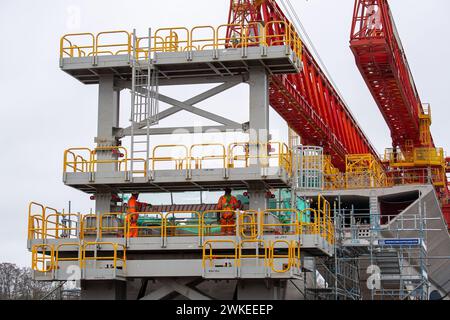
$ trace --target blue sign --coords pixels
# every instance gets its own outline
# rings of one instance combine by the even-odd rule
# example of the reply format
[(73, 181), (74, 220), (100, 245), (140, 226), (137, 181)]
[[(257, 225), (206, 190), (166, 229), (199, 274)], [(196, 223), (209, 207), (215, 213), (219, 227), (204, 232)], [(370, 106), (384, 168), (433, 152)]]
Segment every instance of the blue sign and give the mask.
[(421, 242), (420, 239), (416, 238), (410, 238), (400, 239), (394, 238), (396, 239), (387, 239), (379, 240), (378, 242), (380, 246), (419, 246)]

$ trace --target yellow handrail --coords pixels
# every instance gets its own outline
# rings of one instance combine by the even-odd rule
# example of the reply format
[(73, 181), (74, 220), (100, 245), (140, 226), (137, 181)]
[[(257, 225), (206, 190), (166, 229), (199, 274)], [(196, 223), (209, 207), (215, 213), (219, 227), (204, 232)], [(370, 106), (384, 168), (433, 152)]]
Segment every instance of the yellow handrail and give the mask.
[[(204, 143), (200, 144), (195, 144), (190, 147), (188, 156), (189, 160), (188, 162), (189, 164), (188, 166), (190, 170), (192, 168), (192, 164), (193, 160), (195, 164), (195, 169), (202, 169), (203, 167), (203, 162), (205, 161), (218, 160), (222, 160), (223, 166), (223, 168), (226, 168), (227, 158), (226, 149), (224, 145), (223, 144), (215, 143)], [(200, 147), (218, 147), (220, 148), (222, 152), (217, 154), (212, 153), (205, 156), (198, 157), (194, 156), (194, 150)]]
[[(188, 149), (185, 145), (181, 145), (174, 144), (170, 145), (159, 145), (155, 147), (154, 148), (152, 154), (152, 170), (155, 170), (155, 163), (162, 162), (174, 162), (175, 164), (176, 170), (181, 170), (185, 167), (187, 170), (189, 160), (188, 155)], [(184, 152), (184, 157), (157, 157), (156, 155), (157, 151), (162, 149), (166, 149), (168, 148), (175, 148), (182, 149)]]
[[(32, 246), (32, 270), (45, 273), (52, 271), (54, 269), (55, 265), (54, 246), (46, 244), (37, 244)], [(49, 254), (46, 253), (49, 251)]]
[[(257, 238), (259, 234), (258, 227), (259, 217), (259, 213), (256, 211), (252, 210), (248, 210), (248, 211), (241, 212), (239, 216), (239, 225), (241, 237), (248, 240), (253, 240)], [(250, 231), (250, 235), (247, 235), (245, 232), (249, 229)], [(248, 222), (244, 221), (248, 218), (251, 220)]]
[[(28, 209), (28, 240), (39, 239), (45, 239), (45, 207), (38, 203), (34, 202), (30, 202)], [(40, 213), (34, 213), (34, 208), (36, 207), (40, 209)]]
[[(123, 269), (126, 269), (126, 246), (121, 244), (110, 242), (87, 242), (83, 244), (82, 251), (82, 265), (84, 269), (86, 266), (86, 261), (113, 261), (113, 266), (116, 270), (118, 266), (117, 263), (121, 261)], [(86, 254), (88, 248), (94, 246), (97, 248), (104, 246), (111, 246), (113, 251), (113, 256), (103, 256), (93, 255), (92, 257), (88, 257)], [(123, 251), (122, 257), (118, 257), (118, 251)], [(121, 248), (121, 250), (118, 249)]]
[[(252, 22), (245, 25), (237, 24), (225, 24), (215, 27), (208, 25), (196, 26), (190, 29), (183, 27), (176, 27), (160, 28), (147, 37), (136, 38), (136, 46), (135, 51), (138, 59), (143, 52), (145, 60), (149, 58), (149, 52), (179, 52), (211, 50), (216, 50), (220, 48), (246, 48), (256, 46), (289, 46), (296, 54), (297, 58), (301, 59), (302, 51), (302, 42), (293, 25), (285, 21), (270, 21), (264, 25), (260, 22)], [(133, 48), (131, 33), (123, 30), (101, 32), (96, 35), (88, 33), (67, 34), (60, 39), (60, 57), (83, 57), (90, 56), (94, 57), (104, 54), (114, 55), (125, 54), (130, 55)], [(118, 42), (103, 43), (103, 38), (108, 35), (115, 35), (117, 34), (126, 35), (126, 41)], [(89, 45), (77, 45), (72, 40), (81, 38), (88, 39)], [(145, 39), (150, 41), (152, 46), (143, 47), (141, 42)], [(228, 29), (233, 28), (233, 34), (228, 35)]]
[[(165, 218), (163, 213), (157, 212), (140, 212), (138, 213), (131, 213), (127, 214), (127, 216), (131, 215), (135, 215), (142, 216), (157, 216), (157, 219), (161, 219), (161, 223), (158, 227), (158, 225), (154, 226), (131, 226), (131, 219), (124, 219), (126, 220), (127, 230), (126, 234), (128, 239), (129, 237), (129, 231), (133, 229), (137, 229), (138, 231), (138, 237), (160, 237), (164, 238), (166, 235), (166, 223)], [(160, 234), (160, 235), (156, 236), (148, 235), (143, 235), (140, 231), (148, 231), (159, 230)]]
[[(166, 214), (164, 218), (165, 226), (165, 236), (172, 237), (179, 236), (178, 231), (182, 229), (195, 229), (198, 231), (193, 234), (186, 232), (182, 236), (196, 236), (200, 237), (202, 233), (201, 229), (202, 227), (202, 217), (200, 213), (196, 211), (171, 211)], [(186, 221), (185, 224), (176, 224), (181, 221)], [(194, 215), (194, 217), (187, 217), (188, 214)], [(196, 219), (196, 223), (192, 224), (191, 221)], [(180, 217), (179, 215), (184, 215)], [(171, 218), (168, 216), (172, 216)]]
[[(298, 219), (299, 215), (299, 211), (295, 209), (270, 209), (268, 210), (264, 210), (261, 215), (261, 219), (260, 221), (261, 227), (261, 231), (263, 235), (267, 232), (266, 229), (268, 227), (274, 230), (277, 228), (282, 230), (280, 234), (285, 235), (292, 235), (292, 234), (296, 235), (300, 234), (299, 221)], [(290, 223), (277, 222), (279, 223), (271, 223), (265, 222), (265, 218), (273, 213), (276, 217), (276, 213), (285, 214), (291, 214), (291, 218), (287, 220)], [(292, 229), (286, 231), (287, 228)]]
[[(214, 260), (219, 259), (233, 259), (235, 263), (236, 268), (239, 264), (238, 259), (238, 246), (237, 246), (235, 241), (231, 240), (208, 240), (203, 244), (202, 267), (205, 268), (206, 266), (206, 262), (208, 259), (209, 263), (210, 267), (211, 267)], [(234, 249), (234, 254), (230, 255), (231, 254), (213, 254), (213, 244), (220, 244), (218, 243), (227, 244), (231, 244)], [(208, 256), (206, 253), (208, 247), (209, 248), (209, 252)]]
[[(76, 242), (72, 243), (66, 243), (60, 244), (56, 247), (55, 252), (56, 252), (55, 261), (55, 269), (59, 270), (59, 263), (60, 261), (71, 262), (78, 262), (79, 267), (81, 268), (82, 266), (82, 252), (80, 243), (74, 243)], [(62, 258), (59, 256), (60, 248), (62, 248), (63, 247), (78, 247), (78, 255), (75, 257), (66, 257)]]
[[(97, 55), (105, 53), (110, 53), (113, 55), (117, 55), (121, 53), (125, 53), (129, 55), (131, 54), (131, 35), (129, 32), (122, 30), (119, 30), (115, 31), (109, 31), (101, 32), (96, 35), (96, 41), (95, 52), (91, 53), (93, 55)], [(127, 42), (123, 43), (105, 44), (100, 44), (100, 38), (105, 35), (111, 35), (114, 34), (122, 34), (126, 35)], [(104, 51), (103, 48), (115, 48), (118, 47), (123, 49), (117, 51), (114, 53), (108, 50)]]
[[(74, 49), (78, 51), (78, 57), (82, 57), (86, 56), (86, 52), (81, 49), (87, 49), (91, 50), (90, 53), (95, 51), (96, 43), (94, 34), (90, 33), (75, 33), (71, 34), (67, 34), (63, 36), (60, 40), (60, 58), (64, 58), (65, 55), (71, 58), (75, 57), (74, 53)], [(85, 37), (91, 43), (88, 45), (73, 45), (72, 42), (67, 38), (73, 38), (75, 37)], [(69, 47), (64, 46), (66, 41), (69, 45)]]
[[(272, 242), (270, 242), (269, 249), (269, 263), (271, 268), (273, 272), (278, 273), (285, 273), (291, 270), (293, 263), (292, 250), (292, 246), (290, 242), (286, 240), (276, 240)], [(275, 246), (278, 244), (286, 244), (288, 253), (286, 254), (276, 254), (275, 251)], [(284, 264), (282, 265), (282, 269), (278, 269), (276, 268), (274, 263), (274, 259), (287, 259), (288, 261), (288, 265)]]
[[(228, 213), (233, 212), (231, 213), (235, 214), (236, 210), (205, 210), (202, 214), (202, 235), (205, 236), (220, 236), (224, 235), (222, 228), (224, 227), (229, 228), (231, 228), (235, 230), (237, 225), (236, 222), (236, 218), (235, 216), (234, 223), (225, 225), (220, 224), (220, 217), (222, 213)], [(214, 214), (218, 215), (217, 218), (217, 223), (215, 224), (206, 224), (206, 216), (209, 214)], [(218, 234), (212, 234), (211, 230), (215, 228), (221, 228), (221, 232)]]
[[(251, 239), (247, 240), (242, 240), (239, 245), (239, 251), (238, 258), (239, 266), (242, 266), (241, 259), (264, 259), (264, 266), (268, 266), (270, 264), (268, 260), (269, 260), (269, 249), (266, 242), (267, 241), (255, 239)], [(245, 254), (244, 255), (243, 250), (256, 250), (255, 254)], [(245, 248), (246, 243), (247, 244), (256, 244), (257, 248)], [(263, 254), (258, 254), (258, 253), (259, 248), (263, 250)]]
[[(71, 238), (74, 233), (78, 238), (78, 234), (79, 228), (77, 224), (81, 223), (80, 222), (80, 214), (66, 213), (59, 213), (56, 209), (52, 209), (47, 207), (45, 207), (54, 213), (46, 215), (45, 222), (45, 231), (46, 239), (50, 238), (59, 239), (63, 236), (59, 232), (65, 232), (67, 233), (65, 238)], [(60, 222), (61, 217), (64, 221), (65, 219), (69, 222), (73, 222), (76, 224), (73, 226), (68, 226)], [(72, 220), (72, 217), (76, 218), (76, 220)], [(51, 219), (54, 218), (54, 221)]]

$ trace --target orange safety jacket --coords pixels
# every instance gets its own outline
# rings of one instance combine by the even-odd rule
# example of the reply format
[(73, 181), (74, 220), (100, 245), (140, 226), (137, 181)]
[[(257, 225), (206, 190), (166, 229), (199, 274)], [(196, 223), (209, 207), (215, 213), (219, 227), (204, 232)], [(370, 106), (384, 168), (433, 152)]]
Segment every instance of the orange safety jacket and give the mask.
[[(239, 204), (237, 200), (234, 196), (227, 196), (223, 195), (225, 196), (221, 196), (218, 202), (217, 209), (220, 210), (236, 210), (239, 206)], [(224, 212), (222, 213), (221, 214), (221, 218), (226, 219), (232, 219), (234, 215), (234, 212)]]
[(129, 214), (138, 212), (138, 206), (139, 204), (136, 198), (135, 197), (131, 197), (128, 202), (127, 215), (127, 222), (129, 219), (132, 224), (137, 223), (138, 218), (138, 214)]

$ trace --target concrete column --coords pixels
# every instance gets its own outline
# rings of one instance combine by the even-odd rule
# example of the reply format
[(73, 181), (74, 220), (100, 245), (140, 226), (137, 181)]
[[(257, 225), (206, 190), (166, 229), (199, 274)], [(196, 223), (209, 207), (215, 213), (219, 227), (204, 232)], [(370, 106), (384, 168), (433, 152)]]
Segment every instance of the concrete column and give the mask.
[[(249, 148), (250, 162), (250, 167), (259, 168), (268, 166), (267, 151), (267, 145), (269, 141), (269, 78), (264, 68), (250, 68), (248, 84), (250, 88), (249, 99), (249, 118), (250, 122), (249, 139), (250, 144)], [(250, 210), (266, 210), (268, 206), (268, 200), (266, 197), (266, 189), (260, 183), (255, 185), (250, 185), (248, 190), (249, 196), (249, 206)]]
[[(98, 147), (116, 146), (117, 145), (113, 130), (119, 126), (119, 115), (120, 91), (114, 89), (114, 75), (105, 75), (100, 77), (99, 82), (98, 115), (98, 124), (96, 142)], [(106, 191), (98, 191), (96, 195), (95, 206), (96, 214), (100, 215), (111, 211), (111, 193)], [(117, 171), (117, 163), (100, 163), (96, 165), (96, 175), (104, 173), (109, 173)], [(118, 160), (117, 155), (115, 155), (110, 151), (98, 151), (96, 156), (98, 160)]]
[[(97, 138), (95, 140), (98, 147), (113, 146), (117, 145), (114, 133), (114, 129), (119, 127), (120, 91), (114, 88), (114, 75), (105, 75), (100, 77), (99, 84), (98, 116)], [(98, 172), (107, 172), (116, 171), (117, 164), (111, 163), (109, 164), (98, 164), (96, 170)], [(97, 151), (97, 160), (104, 160), (117, 159), (112, 153), (111, 151)]]
[(95, 196), (95, 211), (97, 215), (98, 215), (111, 212), (111, 200), (112, 194), (107, 192), (103, 192), (101, 193), (97, 193)]
[(114, 88), (114, 75), (106, 75), (100, 77), (99, 83), (98, 120), (98, 131), (97, 143), (102, 143), (115, 142), (113, 131), (113, 129), (119, 127), (119, 110), (120, 92)]
[(249, 196), (249, 208), (250, 210), (263, 211), (267, 209), (268, 207), (268, 200), (266, 196), (266, 192), (265, 188), (256, 186), (254, 187), (249, 188), (248, 192)]
[[(251, 68), (249, 73), (250, 101), (249, 115), (250, 125), (250, 164), (253, 166), (261, 165), (262, 166), (267, 166), (267, 161), (265, 158), (267, 155), (267, 144), (269, 141), (269, 78), (264, 68)], [(256, 159), (260, 157), (260, 161)]]

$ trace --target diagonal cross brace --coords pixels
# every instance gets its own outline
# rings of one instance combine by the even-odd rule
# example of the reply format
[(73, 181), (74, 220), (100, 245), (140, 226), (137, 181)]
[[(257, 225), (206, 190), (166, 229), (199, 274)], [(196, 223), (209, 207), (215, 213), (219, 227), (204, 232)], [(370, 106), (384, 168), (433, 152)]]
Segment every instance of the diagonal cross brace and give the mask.
[[(241, 124), (200, 109), (192, 106), (206, 100), (220, 93), (236, 86), (243, 81), (229, 81), (204, 92), (194, 97), (183, 102), (177, 100), (158, 93), (159, 100), (172, 105), (172, 107), (159, 113), (156, 118), (160, 120), (164, 119), (183, 110), (190, 112), (221, 124), (236, 127), (241, 127)], [(135, 125), (135, 128), (140, 129), (144, 128), (148, 123), (144, 121)], [(131, 126), (120, 131), (124, 132), (131, 130)], [(130, 88), (129, 83), (126, 87)]]

